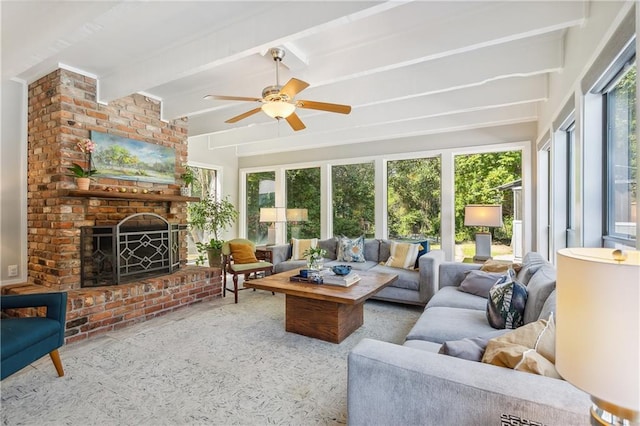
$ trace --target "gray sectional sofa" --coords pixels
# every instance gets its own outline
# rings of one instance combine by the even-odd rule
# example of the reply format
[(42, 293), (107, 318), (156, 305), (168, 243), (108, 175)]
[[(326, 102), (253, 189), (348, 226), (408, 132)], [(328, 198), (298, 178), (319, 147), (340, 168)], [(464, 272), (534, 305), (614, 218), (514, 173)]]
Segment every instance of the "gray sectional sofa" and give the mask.
[[(364, 243), (364, 252), (365, 262), (337, 262), (337, 248), (338, 242), (337, 237), (318, 241), (318, 246), (326, 250), (327, 254), (323, 264), (328, 267), (341, 264), (350, 265), (354, 271), (369, 270), (381, 272), (391, 272), (399, 275), (398, 280), (383, 289), (373, 297), (374, 299), (424, 306), (434, 294), (438, 288), (438, 275), (432, 271), (437, 271), (439, 266), (444, 260), (444, 253), (440, 250), (432, 250), (418, 258), (419, 270), (412, 270), (388, 267), (380, 264), (388, 259), (390, 255), (391, 240), (366, 239)], [(275, 273), (306, 267), (306, 260), (291, 260), (291, 244), (283, 244), (266, 247), (272, 252), (272, 257)]]
[[(350, 352), (348, 360), (348, 424), (353, 425), (518, 425), (589, 425), (589, 409), (591, 405), (589, 396), (563, 380), (528, 373), (439, 353), (444, 342), (460, 343), (460, 339), (495, 336), (506, 332), (493, 329), (486, 319), (487, 298), (461, 291), (459, 286), (469, 270), (479, 269), (481, 265), (445, 262), (439, 268), (439, 290), (430, 300), (421, 316), (407, 336), (403, 346), (365, 338)], [(528, 253), (516, 280), (527, 286), (528, 295), (524, 316), (525, 323), (535, 322), (539, 318), (548, 318), (550, 313), (555, 311), (555, 268), (536, 253)]]

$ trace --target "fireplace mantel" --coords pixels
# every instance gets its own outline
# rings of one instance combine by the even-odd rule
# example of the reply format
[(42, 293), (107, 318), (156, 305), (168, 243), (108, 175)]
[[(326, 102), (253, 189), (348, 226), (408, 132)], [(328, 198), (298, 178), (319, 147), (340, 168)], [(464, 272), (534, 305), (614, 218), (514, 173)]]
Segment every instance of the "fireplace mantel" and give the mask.
[(103, 199), (117, 199), (134, 200), (178, 202), (196, 202), (200, 201), (200, 197), (188, 197), (179, 195), (169, 194), (142, 193), (125, 192), (95, 190), (64, 190), (60, 192), (62, 197), (100, 198)]

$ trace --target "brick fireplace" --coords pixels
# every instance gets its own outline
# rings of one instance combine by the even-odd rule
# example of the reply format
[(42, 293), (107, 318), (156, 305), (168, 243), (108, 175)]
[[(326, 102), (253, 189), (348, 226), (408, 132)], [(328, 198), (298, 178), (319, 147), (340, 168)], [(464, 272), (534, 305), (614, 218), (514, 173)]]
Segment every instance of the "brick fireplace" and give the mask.
[[(46, 291), (68, 291), (67, 326), (67, 342), (79, 340), (156, 316), (196, 302), (221, 296), (221, 275), (219, 269), (186, 266), (186, 209), (189, 198), (180, 196), (178, 176), (183, 172), (187, 157), (187, 119), (162, 121), (160, 117), (160, 102), (137, 93), (111, 102), (106, 106), (96, 101), (96, 80), (68, 70), (59, 69), (29, 85), (28, 95), (28, 283), (3, 287), (4, 293), (30, 293)], [(142, 279), (111, 287), (81, 288), (81, 227), (115, 226), (125, 218), (139, 213), (151, 213), (161, 217), (173, 226), (179, 228), (177, 251), (181, 260), (179, 270), (162, 276)], [(176, 184), (163, 184), (104, 178), (95, 178), (89, 191), (77, 190), (73, 177), (68, 176), (67, 168), (74, 162), (82, 164), (82, 154), (75, 148), (78, 140), (91, 137), (91, 130), (170, 147), (176, 151)]]

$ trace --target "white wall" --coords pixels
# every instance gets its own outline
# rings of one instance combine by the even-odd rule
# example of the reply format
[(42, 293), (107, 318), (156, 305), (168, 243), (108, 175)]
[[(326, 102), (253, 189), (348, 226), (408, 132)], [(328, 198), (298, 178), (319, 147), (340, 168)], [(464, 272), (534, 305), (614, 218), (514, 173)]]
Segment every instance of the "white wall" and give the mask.
[[(26, 212), (27, 176), (26, 172), (27, 132), (26, 88), (24, 84), (3, 79), (1, 89), (1, 107), (0, 112), (1, 120), (0, 153), (0, 285), (22, 282), (26, 281), (27, 255), (26, 239), (27, 235), (26, 224)], [(8, 265), (18, 265), (18, 276), (9, 278), (7, 269)]]

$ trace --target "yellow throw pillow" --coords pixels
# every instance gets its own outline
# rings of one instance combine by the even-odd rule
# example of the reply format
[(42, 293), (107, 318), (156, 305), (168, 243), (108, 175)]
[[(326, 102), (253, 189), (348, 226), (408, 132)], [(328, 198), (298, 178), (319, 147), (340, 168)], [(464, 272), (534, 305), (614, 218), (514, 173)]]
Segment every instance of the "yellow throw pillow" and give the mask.
[(421, 245), (414, 243), (405, 243), (391, 242), (390, 252), (390, 256), (385, 263), (385, 266), (407, 269), (414, 269), (415, 264)]
[(231, 253), (233, 260), (235, 264), (243, 264), (254, 263), (258, 262), (253, 249), (251, 245), (247, 244), (229, 243)]
[(555, 325), (552, 315), (548, 321), (543, 319), (528, 324), (496, 338), (489, 340), (483, 356), (482, 362), (494, 365), (556, 378), (561, 378), (555, 367)]
[(292, 238), (292, 253), (291, 260), (302, 260), (307, 259), (303, 256), (305, 251), (310, 248), (316, 248), (318, 243), (318, 238), (308, 239), (300, 239)]

